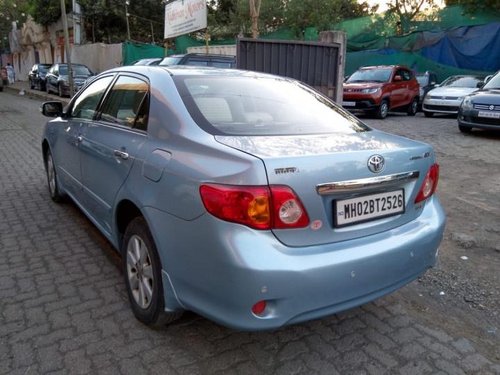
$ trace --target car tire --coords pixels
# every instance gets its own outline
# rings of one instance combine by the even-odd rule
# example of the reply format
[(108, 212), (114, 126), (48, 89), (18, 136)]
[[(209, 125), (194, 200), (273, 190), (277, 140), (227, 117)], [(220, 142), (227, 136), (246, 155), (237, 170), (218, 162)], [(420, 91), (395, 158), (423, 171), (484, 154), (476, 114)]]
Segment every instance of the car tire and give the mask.
[(60, 191), (59, 187), (57, 174), (55, 166), (52, 155), (50, 149), (46, 151), (45, 159), (46, 165), (46, 171), (48, 187), (51, 199), (55, 202), (63, 202), (64, 196)]
[(418, 100), (417, 98), (413, 98), (412, 102), (408, 105), (407, 111), (407, 115), (410, 116), (415, 116), (418, 110)]
[(461, 132), (466, 134), (471, 133), (472, 129), (472, 128), (465, 126), (459, 124), (458, 126), (460, 131)]
[(182, 315), (182, 311), (166, 312), (164, 308), (164, 292), (162, 283), (161, 264), (160, 259), (154, 241), (144, 217), (137, 217), (129, 223), (125, 232), (121, 250), (122, 258), (122, 265), (127, 292), (133, 313), (137, 319), (146, 325), (155, 328), (159, 328), (177, 319)]
[(375, 112), (375, 117), (379, 119), (384, 119), (387, 117), (389, 109), (389, 105), (387, 100), (382, 100), (381, 104), (380, 105)]
[(434, 113), (432, 112), (424, 111), (424, 116), (428, 118), (433, 117)]
[(49, 86), (49, 85), (47, 82), (45, 88), (46, 89), (46, 93), (49, 94), (51, 93)]
[(35, 87), (35, 86), (32, 80), (30, 79), (29, 81), (30, 85), (30, 89), (34, 89)]

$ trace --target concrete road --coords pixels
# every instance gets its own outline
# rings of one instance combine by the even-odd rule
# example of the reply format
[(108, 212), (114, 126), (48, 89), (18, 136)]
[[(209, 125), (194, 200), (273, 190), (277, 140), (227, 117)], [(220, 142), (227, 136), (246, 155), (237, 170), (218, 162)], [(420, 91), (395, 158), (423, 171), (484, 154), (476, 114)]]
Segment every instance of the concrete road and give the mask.
[[(4, 91), (0, 96), (0, 374), (343, 374), (500, 374), (499, 333), (493, 329), (499, 318), (489, 311), (466, 314), (484, 320), (476, 324), (463, 319), (464, 310), (468, 305), (456, 300), (440, 282), (453, 267), (443, 265), (430, 276), (376, 302), (330, 317), (269, 332), (243, 333), (230, 330), (191, 313), (165, 329), (154, 331), (138, 323), (131, 313), (116, 255), (107, 241), (72, 203), (57, 205), (49, 199), (41, 155), (40, 140), (44, 119), (39, 112), (40, 101)], [(468, 188), (459, 186), (453, 174), (462, 174), (468, 163), (481, 170), (485, 159), (489, 161), (485, 170), (486, 184), (479, 183), (477, 175), (465, 176), (477, 182), (472, 196), (465, 195), (463, 199), (481, 207), (481, 193), (490, 196), (497, 192), (494, 173), (498, 173), (498, 139), (493, 136), (464, 136), (458, 133), (453, 119), (427, 119), (420, 115), (415, 118), (391, 116), (384, 121), (366, 120), (373, 126), (433, 143), (440, 158), (446, 159), (445, 165), (453, 168), (443, 173), (440, 188), (446, 201), (453, 200), (453, 191)], [(495, 202), (484, 201), (481, 213), (488, 219), (495, 218)], [(444, 244), (451, 254), (456, 247), (450, 232)], [(477, 240), (471, 251), (484, 244)], [(446, 253), (445, 260), (454, 258)]]

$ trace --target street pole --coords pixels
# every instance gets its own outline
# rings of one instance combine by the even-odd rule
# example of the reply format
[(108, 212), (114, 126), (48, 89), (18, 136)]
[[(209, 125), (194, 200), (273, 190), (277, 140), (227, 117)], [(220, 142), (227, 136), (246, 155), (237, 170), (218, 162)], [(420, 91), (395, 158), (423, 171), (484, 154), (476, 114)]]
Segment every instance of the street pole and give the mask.
[(72, 97), (74, 93), (74, 84), (72, 71), (70, 47), (69, 39), (69, 35), (67, 19), (65, 4), (65, 0), (61, 0), (61, 9), (63, 25), (64, 33), (65, 44), (66, 58), (68, 66), (69, 83), (70, 89), (70, 97)]
[(130, 40), (130, 31), (129, 20), (128, 5), (130, 4), (129, 0), (126, 0), (125, 3), (125, 11), (126, 19), (127, 35), (127, 39)]

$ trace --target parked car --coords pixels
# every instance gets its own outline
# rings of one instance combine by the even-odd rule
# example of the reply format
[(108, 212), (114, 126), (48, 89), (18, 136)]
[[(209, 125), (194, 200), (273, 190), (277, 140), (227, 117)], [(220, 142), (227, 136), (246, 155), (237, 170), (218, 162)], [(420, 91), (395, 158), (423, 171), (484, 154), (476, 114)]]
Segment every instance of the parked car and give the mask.
[(40, 90), (45, 91), (45, 85), (46, 75), (48, 71), (52, 65), (50, 64), (42, 64), (38, 63), (33, 65), (28, 74), (29, 84), (31, 89), (36, 89)]
[[(57, 63), (51, 66), (51, 67), (46, 75), (46, 92), (49, 93), (54, 92), (61, 96), (70, 96), (70, 88), (68, 70), (68, 64), (62, 63)], [(93, 72), (86, 66), (82, 64), (71, 64), (73, 72), (74, 89), (76, 93), (84, 84), (87, 79), (93, 76)]]
[(352, 74), (343, 85), (343, 106), (350, 111), (361, 111), (374, 114), (377, 118), (384, 119), (391, 110), (405, 110), (409, 116), (414, 116), (418, 110), (419, 94), (419, 85), (412, 71), (405, 67), (401, 66), (370, 66), (361, 68)]
[(432, 117), (435, 113), (448, 114), (457, 114), (459, 106), (465, 96), (477, 90), (482, 86), (484, 77), (468, 75), (455, 75), (449, 77), (434, 89), (430, 90), (424, 99), (422, 108), (425, 116), (428, 117)]
[(393, 291), (415, 279), (435, 264), (446, 218), (435, 192), (440, 172), (430, 145), (372, 129), (320, 93), (290, 78), (238, 70), (192, 67), (128, 66), (101, 73), (65, 106), (57, 101), (43, 103), (42, 114), (55, 118), (44, 126), (42, 148), (50, 195), (57, 203), (67, 194), (121, 253), (126, 287), (134, 315), (146, 325), (157, 325), (174, 320), (186, 308), (230, 327), (248, 330), (270, 329), (328, 315), (363, 304)]
[(158, 64), (162, 66), (181, 65), (208, 66), (220, 68), (236, 68), (236, 60), (235, 56), (212, 54), (189, 53), (187, 54), (167, 56)]
[(461, 132), (469, 133), (474, 128), (496, 130), (500, 130), (500, 72), (497, 72), (481, 89), (465, 97), (459, 108), (458, 115), (458, 125)]
[(422, 73), (416, 73), (416, 78), (418, 82), (420, 87), (419, 94), (419, 108), (421, 111), (422, 107), (423, 101), (427, 93), (437, 85), (438, 81), (437, 74), (433, 72), (427, 71)]
[(162, 58), (145, 58), (136, 61), (131, 64), (132, 65), (159, 65), (159, 63), (164, 59)]

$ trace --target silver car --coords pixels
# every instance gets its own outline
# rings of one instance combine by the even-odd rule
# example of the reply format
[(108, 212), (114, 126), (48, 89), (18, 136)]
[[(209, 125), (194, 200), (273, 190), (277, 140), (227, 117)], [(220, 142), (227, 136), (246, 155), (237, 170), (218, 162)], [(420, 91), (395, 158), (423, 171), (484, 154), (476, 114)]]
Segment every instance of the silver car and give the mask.
[(448, 77), (448, 78), (435, 88), (428, 92), (424, 99), (422, 109), (426, 117), (432, 117), (435, 113), (448, 114), (457, 114), (460, 105), (464, 97), (480, 88), (483, 83), (483, 77), (478, 76), (456, 75)]
[(321, 94), (295, 80), (247, 71), (189, 67), (127, 66), (102, 73), (78, 93), (64, 110), (60, 102), (44, 102), (42, 112), (55, 118), (47, 123), (41, 143), (51, 199), (58, 202), (68, 195), (122, 255), (124, 279), (133, 312), (140, 321), (153, 327), (177, 319), (184, 310), (191, 310), (224, 325), (245, 330), (265, 330), (324, 316), (369, 302), (406, 285), (435, 264), (445, 224), (445, 214), (435, 193), (440, 173), (433, 149), (428, 145), (372, 129)]

